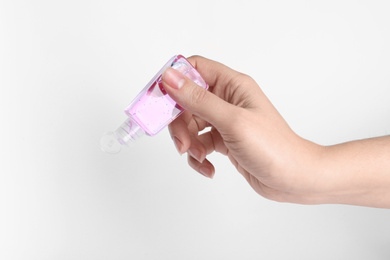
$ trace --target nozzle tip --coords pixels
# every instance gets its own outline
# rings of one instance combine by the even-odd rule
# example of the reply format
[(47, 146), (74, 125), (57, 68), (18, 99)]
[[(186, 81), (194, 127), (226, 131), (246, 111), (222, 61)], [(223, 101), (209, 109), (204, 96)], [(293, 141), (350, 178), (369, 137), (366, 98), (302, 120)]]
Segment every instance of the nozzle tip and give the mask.
[(121, 145), (118, 141), (116, 135), (115, 136), (114, 132), (108, 132), (101, 138), (100, 142), (100, 146), (103, 151), (107, 153), (114, 154), (119, 153), (121, 150)]

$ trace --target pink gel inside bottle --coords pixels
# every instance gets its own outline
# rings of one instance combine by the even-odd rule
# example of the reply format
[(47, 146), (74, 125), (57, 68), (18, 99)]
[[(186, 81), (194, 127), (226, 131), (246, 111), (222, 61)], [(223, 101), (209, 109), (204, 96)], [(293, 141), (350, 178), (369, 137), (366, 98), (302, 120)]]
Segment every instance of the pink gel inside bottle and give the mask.
[(161, 81), (161, 76), (167, 67), (171, 67), (179, 71), (204, 89), (209, 88), (207, 84), (193, 66), (189, 63), (187, 59), (180, 54), (171, 58), (153, 78), (137, 96), (125, 110), (125, 112), (128, 117), (115, 132), (108, 132), (101, 140), (101, 148), (105, 151), (111, 153), (116, 153), (120, 151), (122, 145), (125, 145), (141, 136), (145, 133), (150, 136), (154, 136), (181, 114), (184, 110), (164, 91)]

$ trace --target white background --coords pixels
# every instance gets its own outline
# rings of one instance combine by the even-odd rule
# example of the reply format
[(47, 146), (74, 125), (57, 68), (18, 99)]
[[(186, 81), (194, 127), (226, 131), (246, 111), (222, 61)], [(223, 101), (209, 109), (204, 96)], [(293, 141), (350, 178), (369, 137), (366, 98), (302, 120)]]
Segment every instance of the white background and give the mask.
[(0, 259), (228, 259), (390, 259), (390, 210), (340, 205), (305, 206), (272, 202), (257, 195), (223, 155), (216, 154), (209, 157), (216, 165), (216, 177), (212, 180), (206, 179), (187, 166), (186, 157), (178, 155), (166, 129), (154, 138), (144, 137), (119, 155), (108, 155), (100, 151), (99, 141), (102, 134), (117, 127), (125, 118), (123, 110), (150, 79), (171, 56), (181, 53), (186, 56), (197, 54), (216, 60), (253, 77), (296, 132), (309, 140), (325, 145), (390, 133), (390, 5), (388, 1), (141, 1), (42, 1), (0, 0)]

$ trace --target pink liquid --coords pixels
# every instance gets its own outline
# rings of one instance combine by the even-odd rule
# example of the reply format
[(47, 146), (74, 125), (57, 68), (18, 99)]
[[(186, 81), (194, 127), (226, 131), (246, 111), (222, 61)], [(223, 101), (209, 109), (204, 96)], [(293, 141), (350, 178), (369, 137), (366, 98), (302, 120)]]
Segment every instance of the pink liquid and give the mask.
[(171, 67), (179, 71), (186, 76), (202, 87), (206, 89), (209, 87), (195, 69), (183, 56), (179, 55), (171, 59), (149, 83), (125, 110), (125, 113), (146, 133), (151, 136), (155, 135), (176, 118), (183, 112), (183, 109), (173, 100), (166, 93), (161, 84), (161, 75), (167, 67)]

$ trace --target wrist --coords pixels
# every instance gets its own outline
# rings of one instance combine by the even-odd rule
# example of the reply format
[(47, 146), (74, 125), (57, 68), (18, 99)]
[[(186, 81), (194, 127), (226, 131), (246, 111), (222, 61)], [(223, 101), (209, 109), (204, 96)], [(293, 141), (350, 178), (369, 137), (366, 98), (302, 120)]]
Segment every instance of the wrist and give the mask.
[(333, 146), (327, 146), (311, 143), (310, 146), (308, 160), (309, 160), (305, 178), (309, 181), (307, 189), (307, 196), (309, 196), (309, 201), (313, 204), (351, 204), (350, 198), (362, 195), (360, 194), (365, 192), (358, 188), (357, 179), (353, 180), (345, 171), (338, 149)]
[(327, 152), (326, 147), (312, 142), (295, 135), (289, 138), (290, 143), (285, 151), (286, 157), (282, 157), (278, 164), (282, 167), (277, 169), (274, 172), (274, 176), (278, 179), (279, 189), (287, 196), (281, 199), (281, 201), (304, 204), (322, 204), (329, 203), (329, 198), (331, 197), (331, 193), (330, 189), (332, 180), (321, 173), (324, 164), (324, 154)]
[(331, 203), (334, 191), (334, 183), (337, 181), (334, 176), (326, 174), (327, 170), (324, 168), (328, 165), (327, 158), (327, 153), (329, 152), (326, 146), (320, 145), (302, 138), (301, 144), (303, 148), (300, 157), (300, 161), (298, 169), (300, 178), (298, 186), (300, 189), (297, 193), (302, 195), (300, 196), (303, 204), (324, 204)]

